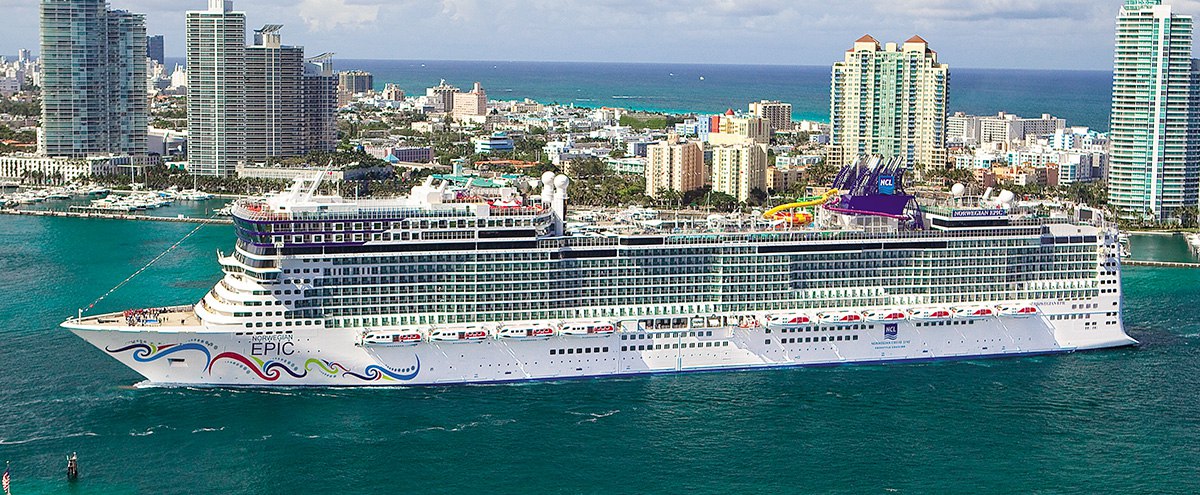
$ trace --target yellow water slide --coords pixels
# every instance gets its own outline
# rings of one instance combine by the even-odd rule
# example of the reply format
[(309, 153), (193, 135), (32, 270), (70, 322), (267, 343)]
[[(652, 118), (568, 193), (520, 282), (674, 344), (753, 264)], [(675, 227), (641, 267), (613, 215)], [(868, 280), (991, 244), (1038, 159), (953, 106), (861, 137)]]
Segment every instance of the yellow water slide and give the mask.
[(794, 224), (805, 224), (813, 222), (813, 215), (805, 213), (783, 213), (792, 210), (819, 206), (829, 202), (840, 192), (836, 189), (831, 189), (821, 195), (799, 199), (797, 202), (781, 205), (766, 212), (763, 216), (766, 219), (776, 219), (787, 220)]

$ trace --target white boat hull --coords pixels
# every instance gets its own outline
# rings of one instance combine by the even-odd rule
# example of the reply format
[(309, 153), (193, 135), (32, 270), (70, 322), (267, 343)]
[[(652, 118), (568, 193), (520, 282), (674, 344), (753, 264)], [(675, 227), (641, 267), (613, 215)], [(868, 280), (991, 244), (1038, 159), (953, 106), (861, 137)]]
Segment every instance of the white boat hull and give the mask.
[(1014, 356), (1068, 352), (1137, 344), (1123, 331), (1119, 319), (1107, 318), (1103, 312), (1084, 313), (1076, 319), (1055, 319), (1056, 312), (1049, 311), (1032, 318), (990, 318), (977, 320), (907, 321), (846, 326), (823, 325), (817, 330), (730, 327), (652, 332), (639, 329), (634, 322), (623, 323), (619, 333), (595, 338), (559, 336), (541, 340), (489, 339), (469, 345), (453, 342), (424, 342), (414, 346), (374, 347), (355, 345), (359, 333), (350, 329), (299, 328), (267, 335), (253, 335), (202, 328), (89, 328), (66, 322), (71, 331), (156, 384), (203, 386), (406, 386), (548, 380), (645, 374)]

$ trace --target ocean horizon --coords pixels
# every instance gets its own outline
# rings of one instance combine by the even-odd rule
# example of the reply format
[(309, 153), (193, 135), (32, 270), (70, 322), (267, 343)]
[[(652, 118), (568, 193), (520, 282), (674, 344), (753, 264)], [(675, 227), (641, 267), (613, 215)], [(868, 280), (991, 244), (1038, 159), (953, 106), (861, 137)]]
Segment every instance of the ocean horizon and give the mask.
[[(583, 107), (619, 107), (633, 110), (685, 114), (715, 114), (731, 109), (745, 110), (749, 103), (765, 99), (792, 103), (794, 120), (829, 122), (830, 66), (699, 64), (663, 63), (400, 60), (334, 59), (336, 70), (363, 70), (373, 73), (375, 90), (382, 90), (387, 83), (397, 84), (409, 95), (420, 95), (443, 80), (464, 89), (479, 80), (492, 100), (521, 100), (526, 98), (545, 104), (559, 104)], [(951, 65), (949, 111), (988, 116), (1002, 111), (1026, 117), (1048, 114), (1067, 119), (1068, 125), (1089, 127), (1102, 132), (1109, 130), (1112, 72), (1099, 70), (1062, 70), (957, 68), (952, 61), (943, 61)], [(168, 59), (168, 64), (183, 63), (182, 58)]]

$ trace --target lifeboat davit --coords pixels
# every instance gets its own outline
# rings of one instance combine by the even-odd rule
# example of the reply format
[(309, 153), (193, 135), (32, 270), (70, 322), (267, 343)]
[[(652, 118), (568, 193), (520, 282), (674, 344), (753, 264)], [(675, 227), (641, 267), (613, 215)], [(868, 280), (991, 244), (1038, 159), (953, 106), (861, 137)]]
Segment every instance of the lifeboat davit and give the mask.
[(997, 316), (997, 312), (995, 308), (984, 306), (970, 306), (966, 307), (961, 307), (951, 308), (956, 318), (971, 319), (983, 319)]
[(805, 314), (798, 313), (789, 314), (772, 316), (768, 318), (768, 326), (773, 327), (793, 327), (809, 325), (814, 323), (812, 318)]
[(502, 339), (525, 340), (545, 340), (555, 335), (556, 331), (552, 325), (541, 323), (536, 324), (522, 325), (514, 325), (502, 327), (498, 332), (498, 337)]
[(858, 313), (846, 311), (838, 311), (836, 312), (826, 312), (818, 313), (817, 317), (820, 323), (824, 324), (843, 325), (849, 325), (861, 323), (865, 321), (864, 315)]
[(430, 341), (445, 343), (455, 343), (480, 342), (487, 339), (489, 335), (489, 331), (485, 328), (481, 326), (468, 326), (466, 327), (451, 327), (433, 330), (430, 335)]
[(1015, 317), (1019, 318), (1032, 317), (1038, 315), (1040, 312), (1038, 308), (1030, 304), (1015, 304), (1011, 305), (1001, 305), (996, 308), (1002, 316), (1009, 317)]
[(562, 336), (585, 337), (597, 337), (610, 335), (616, 332), (616, 328), (612, 323), (606, 322), (576, 322), (563, 325), (560, 332)]
[(387, 331), (373, 331), (365, 333), (361, 340), (362, 346), (373, 347), (384, 347), (409, 346), (416, 345), (425, 339), (424, 334), (416, 330), (391, 330)]
[(910, 310), (911, 319), (918, 320), (929, 321), (944, 320), (952, 318), (955, 314), (950, 309), (942, 308), (920, 308)]
[(757, 317), (750, 315), (744, 316), (738, 319), (738, 327), (746, 329), (756, 328), (760, 328), (763, 326), (761, 322)]
[(864, 311), (863, 315), (869, 322), (893, 322), (906, 320), (908, 317), (908, 313), (899, 309), (881, 309), (877, 310), (872, 310)]

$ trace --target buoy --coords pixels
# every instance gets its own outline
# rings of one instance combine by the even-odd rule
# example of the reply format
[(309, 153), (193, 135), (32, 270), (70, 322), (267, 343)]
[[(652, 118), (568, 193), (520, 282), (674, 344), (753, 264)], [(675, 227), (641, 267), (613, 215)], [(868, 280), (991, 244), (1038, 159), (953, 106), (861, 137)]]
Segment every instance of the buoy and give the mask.
[(67, 458), (67, 480), (73, 482), (77, 480), (79, 475), (78, 471), (77, 456), (74, 452), (69, 456)]

